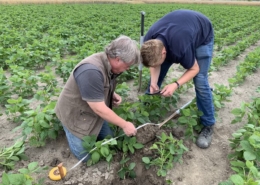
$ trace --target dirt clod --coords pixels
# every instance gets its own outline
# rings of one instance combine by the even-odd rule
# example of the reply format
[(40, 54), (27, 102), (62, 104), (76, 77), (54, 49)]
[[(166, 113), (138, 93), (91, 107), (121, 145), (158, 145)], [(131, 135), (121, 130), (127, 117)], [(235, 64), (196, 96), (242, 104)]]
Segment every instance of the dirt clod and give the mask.
[(139, 129), (136, 136), (138, 144), (139, 143), (141, 143), (145, 145), (146, 144), (151, 141), (152, 141), (156, 138), (156, 134), (159, 130), (159, 126), (151, 125), (147, 125)]
[(57, 158), (53, 158), (53, 159), (50, 164), (51, 167), (55, 167), (60, 163), (62, 162)]

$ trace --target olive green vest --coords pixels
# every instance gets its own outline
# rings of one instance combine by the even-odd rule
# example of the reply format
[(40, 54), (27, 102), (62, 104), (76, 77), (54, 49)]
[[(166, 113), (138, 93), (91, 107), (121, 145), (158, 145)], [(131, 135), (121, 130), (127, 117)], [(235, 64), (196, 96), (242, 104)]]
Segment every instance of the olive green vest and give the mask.
[[(105, 102), (108, 107), (112, 108), (112, 98), (115, 88), (115, 79), (111, 79), (112, 75), (111, 70), (111, 66), (108, 60), (107, 55), (103, 52), (94, 54), (86, 58), (76, 65), (76, 67), (74, 68), (59, 97), (56, 105), (55, 110), (57, 116), (64, 126), (74, 135), (80, 138), (87, 135), (98, 135), (101, 129), (104, 120), (93, 111), (89, 106), (86, 101), (82, 100), (82, 98), (77, 84), (73, 75), (74, 70), (79, 66), (83, 64), (89, 63), (94, 65), (98, 67), (102, 73), (104, 78), (104, 94)], [(94, 79), (87, 79), (90, 80), (96, 80)]]

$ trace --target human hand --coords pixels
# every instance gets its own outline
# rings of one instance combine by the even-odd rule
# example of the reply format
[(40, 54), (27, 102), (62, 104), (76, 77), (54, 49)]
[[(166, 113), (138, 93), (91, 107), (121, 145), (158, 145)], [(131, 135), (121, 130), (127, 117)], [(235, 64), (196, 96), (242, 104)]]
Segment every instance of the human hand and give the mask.
[(178, 87), (175, 83), (167, 85), (161, 90), (161, 95), (165, 97), (168, 97), (172, 96), (175, 91)]
[(133, 124), (134, 123), (128, 122), (126, 122), (126, 123), (122, 129), (123, 129), (124, 133), (128, 136), (135, 136), (137, 132), (137, 130)]
[(150, 86), (150, 94), (153, 94), (159, 91), (159, 86), (156, 84), (151, 83)]
[(120, 103), (122, 102), (122, 100), (121, 96), (114, 92), (113, 97), (113, 105), (117, 106), (121, 104)]

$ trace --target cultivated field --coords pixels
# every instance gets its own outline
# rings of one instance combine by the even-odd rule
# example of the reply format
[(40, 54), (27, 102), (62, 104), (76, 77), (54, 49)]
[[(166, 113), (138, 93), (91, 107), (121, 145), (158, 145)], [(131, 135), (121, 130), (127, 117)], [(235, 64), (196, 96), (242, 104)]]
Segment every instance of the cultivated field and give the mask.
[[(91, 3), (61, 3), (65, 1), (57, 1), (53, 4), (45, 0), (42, 4), (0, 5), (0, 105), (1, 114), (0, 123), (0, 162), (1, 176), (0, 185), (22, 185), (26, 184), (43, 185), (61, 185), (65, 184), (78, 185), (128, 185), (132, 184), (143, 185), (161, 185), (165, 184), (180, 185), (237, 185), (252, 184), (259, 185), (260, 173), (260, 94), (260, 12), (258, 6), (222, 5), (199, 4), (203, 1), (197, 1), (192, 4), (173, 3), (151, 4), (155, 1), (131, 1), (127, 4), (121, 3), (95, 3), (99, 1), (87, 1)], [(93, 152), (89, 165), (81, 163), (74, 168), (78, 160), (70, 153), (64, 132), (54, 113), (54, 109), (57, 98), (73, 67), (82, 59), (94, 53), (102, 51), (105, 45), (120, 35), (126, 35), (138, 41), (140, 36), (140, 12), (145, 11), (145, 33), (156, 20), (165, 14), (176, 9), (190, 9), (202, 12), (211, 19), (215, 32), (214, 56), (209, 76), (213, 91), (217, 122), (215, 128), (211, 147), (205, 150), (197, 148), (194, 142), (200, 128), (199, 113), (194, 102), (182, 111), (180, 115), (166, 123), (160, 130), (150, 125), (139, 129), (136, 138), (121, 136), (123, 130), (113, 127), (116, 136), (120, 136), (117, 140), (107, 145), (101, 145), (102, 142), (92, 142), (86, 139), (86, 146), (97, 147)], [(141, 92), (137, 92), (139, 69), (135, 66), (120, 76), (116, 91), (123, 97), (124, 102), (113, 110), (121, 116), (139, 126), (148, 123), (160, 123), (177, 109), (195, 97), (192, 81), (183, 86), (170, 98), (143, 95), (149, 79), (149, 71), (143, 68)], [(61, 162), (69, 170), (63, 181), (51, 181), (48, 177), (49, 171)], [(184, 72), (180, 65), (173, 66), (164, 83), (172, 83)], [(19, 1), (8, 1), (8, 3), (19, 3)], [(39, 180), (44, 177), (44, 182)]]

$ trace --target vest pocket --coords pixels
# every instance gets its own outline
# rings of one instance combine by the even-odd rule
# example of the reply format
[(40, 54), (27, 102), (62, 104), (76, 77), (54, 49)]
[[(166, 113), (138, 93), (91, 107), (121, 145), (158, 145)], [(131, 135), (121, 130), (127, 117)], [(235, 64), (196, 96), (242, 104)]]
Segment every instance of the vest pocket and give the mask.
[(94, 128), (96, 123), (97, 122), (99, 117), (97, 115), (90, 112), (82, 111), (84, 110), (78, 110), (77, 108), (78, 113), (74, 114), (75, 115), (73, 123), (75, 128), (76, 129), (82, 133), (82, 131), (85, 131), (87, 135), (88, 134), (93, 130), (93, 126)]

